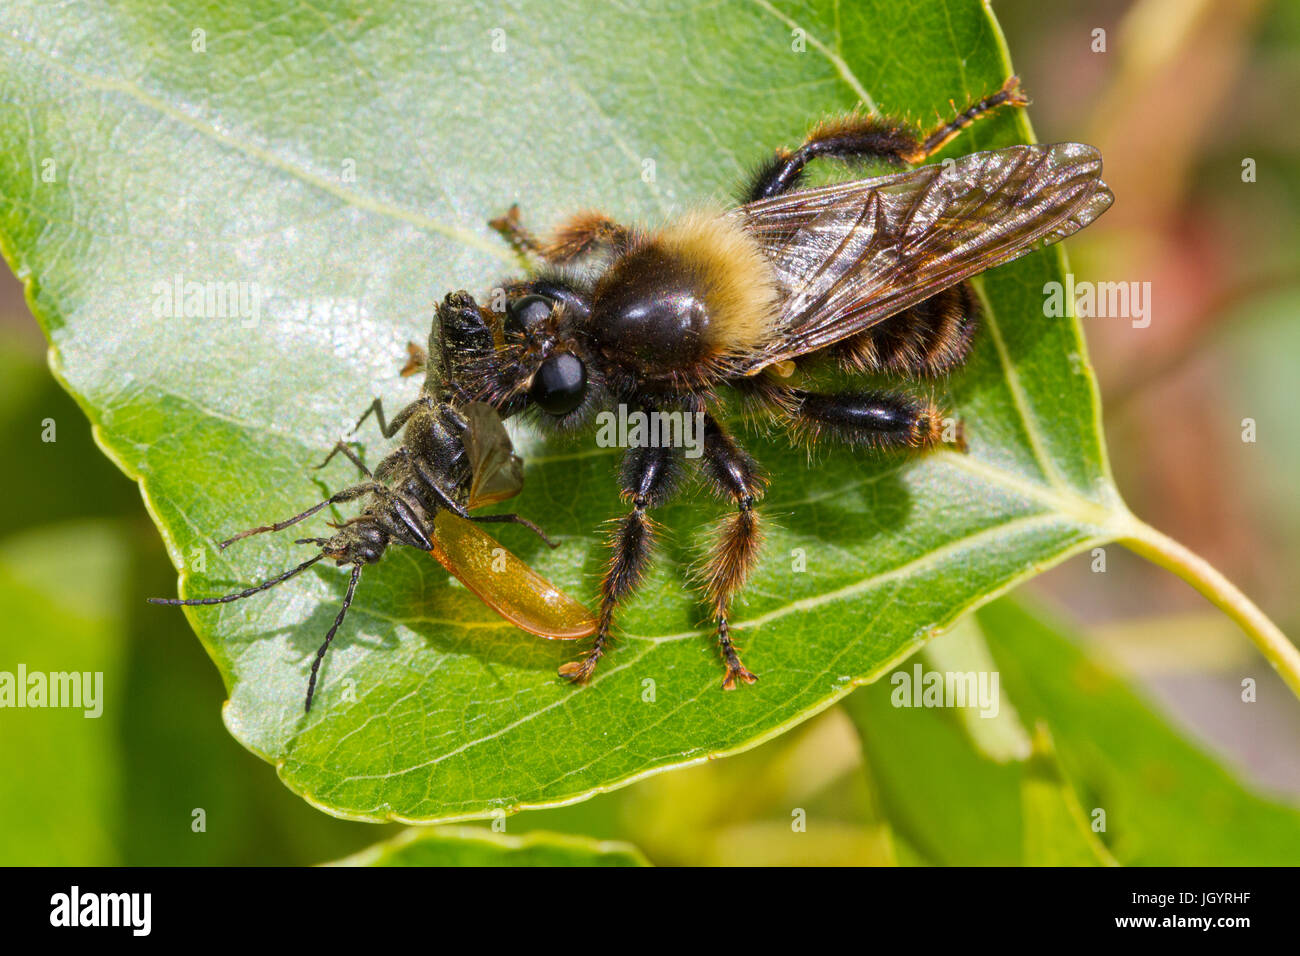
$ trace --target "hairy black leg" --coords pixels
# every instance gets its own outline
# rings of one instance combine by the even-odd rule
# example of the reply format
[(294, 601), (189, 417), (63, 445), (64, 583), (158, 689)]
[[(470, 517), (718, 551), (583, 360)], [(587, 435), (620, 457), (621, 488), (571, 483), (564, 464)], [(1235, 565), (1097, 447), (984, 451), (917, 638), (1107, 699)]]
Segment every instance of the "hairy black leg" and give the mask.
[(219, 543), (218, 547), (221, 551), (236, 541), (261, 533), (276, 532), (285, 529), (315, 514), (324, 508), (355, 499), (369, 492), (382, 491), (382, 486), (372, 481), (367, 481), (342, 490), (307, 509), (291, 517), (269, 525), (252, 528), (235, 535)]
[(342, 605), (323, 642), (317, 652), (312, 664), (305, 704), (305, 712), (310, 712), (320, 666), (327, 650), (344, 620), (352, 602), (363, 565), (359, 563), (354, 565)]
[(470, 520), (479, 523), (511, 523), (518, 524), (531, 530), (546, 544), (553, 549), (559, 547), (558, 543), (551, 540), (536, 524), (516, 513), (506, 513), (504, 514), (482, 515), (471, 516)]
[[(301, 564), (259, 584), (238, 592), (214, 598), (186, 599), (146, 598), (148, 603), (171, 606), (204, 606), (228, 603), (245, 598), (269, 589), (303, 572), (326, 556), (322, 551)], [(305, 539), (296, 543), (313, 543), (323, 545), (328, 539)]]
[(854, 371), (923, 377), (939, 376), (962, 364), (968, 356), (979, 324), (979, 302), (970, 284), (963, 282), (942, 291), (862, 332), (832, 346), (831, 353), (844, 365)]
[(681, 470), (680, 450), (663, 447), (636, 447), (628, 450), (624, 457), (620, 479), (622, 496), (632, 502), (632, 509), (618, 524), (610, 538), (611, 556), (602, 580), (598, 627), (593, 646), (583, 659), (563, 665), (558, 672), (578, 684), (590, 678), (610, 639), (614, 613), (618, 605), (635, 591), (642, 581), (654, 549), (655, 529), (647, 510), (665, 503), (676, 489)]
[(871, 115), (848, 115), (819, 124), (795, 152), (780, 151), (757, 171), (743, 197), (746, 202), (773, 197), (797, 186), (808, 163), (817, 158), (831, 158), (841, 160), (878, 160), (897, 165), (912, 165), (923, 162), (976, 120), (1005, 105), (1022, 106), (1029, 102), (1018, 89), (1019, 77), (1011, 76), (997, 93), (979, 100), (958, 113), (954, 119), (940, 125), (923, 137), (904, 121)]
[[(793, 389), (790, 394), (795, 404), (785, 419), (801, 442), (810, 445), (824, 437), (854, 446), (875, 449), (921, 449), (943, 443), (949, 422), (933, 404), (907, 394), (864, 390), (828, 394)], [(952, 422), (952, 441), (961, 447), (961, 430), (959, 423)]]
[(359, 454), (355, 451), (352, 443), (339, 440), (324, 460), (317, 465), (314, 470), (322, 470), (336, 455), (341, 453), (346, 457), (367, 477), (373, 477), (372, 473)]
[(716, 621), (719, 647), (726, 667), (726, 675), (722, 685), (724, 690), (735, 689), (737, 678), (751, 684), (758, 680), (742, 663), (730, 634), (729, 613), (731, 602), (747, 580), (757, 561), (762, 539), (755, 503), (762, 495), (766, 483), (756, 463), (722, 428), (711, 416), (706, 416), (703, 460), (710, 480), (718, 494), (735, 502), (738, 510), (722, 522), (717, 541), (709, 553), (701, 572), (702, 586)]
[(350, 433), (355, 433), (371, 414), (375, 415), (382, 435), (386, 438), (391, 438), (395, 436), (418, 409), (429, 407), (432, 403), (428, 396), (421, 396), (398, 412), (391, 422), (386, 421), (381, 398), (376, 398), (360, 417)]

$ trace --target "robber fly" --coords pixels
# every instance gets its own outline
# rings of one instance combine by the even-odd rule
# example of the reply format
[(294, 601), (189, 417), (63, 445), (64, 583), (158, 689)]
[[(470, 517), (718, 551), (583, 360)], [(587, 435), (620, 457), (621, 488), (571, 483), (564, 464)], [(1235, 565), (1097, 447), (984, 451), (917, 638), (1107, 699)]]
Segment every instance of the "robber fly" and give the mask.
[[(761, 543), (757, 502), (767, 482), (757, 463), (725, 430), (714, 413), (725, 387), (800, 441), (828, 438), (866, 449), (926, 449), (942, 441), (944, 414), (933, 404), (902, 391), (809, 389), (802, 380), (814, 358), (854, 373), (888, 373), (916, 379), (938, 376), (964, 363), (977, 325), (978, 301), (965, 279), (1077, 232), (1112, 203), (1097, 149), (1076, 143), (1014, 146), (914, 168), (977, 119), (1001, 107), (1027, 104), (1015, 78), (923, 137), (902, 122), (857, 114), (820, 124), (794, 152), (779, 151), (757, 171), (736, 209), (694, 213), (654, 230), (626, 227), (595, 211), (575, 215), (544, 243), (521, 228), (517, 208), (492, 223), (521, 253), (544, 261), (529, 277), (505, 284), (506, 304), (492, 348), (456, 354), (457, 374), (469, 392), (508, 416), (529, 408), (543, 427), (569, 432), (589, 426), (596, 411), (620, 402), (647, 413), (673, 411), (704, 415), (703, 470), (716, 495), (734, 505), (705, 561), (698, 582), (714, 618), (725, 669), (724, 690), (756, 678), (742, 663), (729, 632), (728, 609), (756, 563)], [(595, 644), (582, 660), (564, 665), (560, 673), (580, 682), (589, 678), (609, 641), (614, 611), (642, 581), (656, 536), (648, 512), (672, 497), (686, 464), (681, 448), (635, 447), (625, 452), (620, 489), (632, 508), (616, 526), (602, 583)], [(806, 165), (816, 159), (885, 161), (906, 171), (815, 188), (798, 189)], [(479, 312), (460, 292), (441, 309), (449, 325), (479, 322)]]
[(363, 567), (380, 561), (391, 544), (403, 544), (429, 553), (494, 611), (523, 630), (551, 639), (575, 639), (591, 635), (597, 625), (585, 608), (562, 593), (478, 527), (483, 522), (513, 522), (529, 528), (551, 547), (556, 547), (535, 524), (516, 514), (472, 515), (471, 510), (516, 496), (523, 486), (523, 467), (497, 412), (485, 403), (468, 401), (448, 373), (449, 348), (483, 346), (492, 340), (472, 337), (489, 333), (486, 326), (474, 331), (463, 324), (448, 332), (435, 323), (427, 352), (420, 352), (426, 377), (420, 396), (388, 422), (378, 397), (356, 423), (358, 429), (373, 412), (385, 439), (402, 433), (403, 443), (371, 471), (349, 443), (340, 440), (319, 467), (324, 467), (337, 453), (346, 456), (362, 473), (365, 479), (282, 521), (246, 530), (218, 544), (220, 549), (249, 536), (286, 529), (330, 506), (358, 500), (364, 503), (358, 515), (337, 526), (330, 536), (299, 539), (296, 543), (314, 545), (320, 550), (306, 561), (255, 586), (219, 597), (191, 599), (148, 599), (154, 604), (196, 606), (221, 604), (244, 599), (291, 579), (325, 558), (352, 569), (340, 610), (313, 659), (304, 708), (310, 712), (321, 662), (349, 610)]

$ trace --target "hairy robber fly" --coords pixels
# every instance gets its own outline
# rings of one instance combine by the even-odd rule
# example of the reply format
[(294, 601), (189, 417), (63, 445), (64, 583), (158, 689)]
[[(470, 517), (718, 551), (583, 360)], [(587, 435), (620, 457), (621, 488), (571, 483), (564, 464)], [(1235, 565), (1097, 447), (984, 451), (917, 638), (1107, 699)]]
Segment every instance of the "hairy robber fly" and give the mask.
[(497, 412), (485, 403), (468, 401), (449, 374), (447, 358), (450, 347), (483, 345), (482, 340), (465, 342), (463, 325), (447, 331), (435, 323), (427, 353), (421, 353), (426, 377), (419, 397), (387, 422), (378, 397), (359, 419), (354, 431), (373, 413), (385, 438), (402, 433), (403, 443), (371, 471), (349, 443), (340, 440), (318, 468), (324, 467), (337, 453), (346, 456), (366, 479), (283, 521), (246, 530), (218, 544), (220, 549), (252, 535), (283, 530), (330, 506), (362, 499), (362, 512), (335, 528), (331, 536), (299, 539), (296, 543), (316, 545), (320, 550), (308, 560), (253, 587), (220, 597), (195, 599), (148, 599), (155, 604), (193, 606), (221, 604), (246, 598), (285, 582), (325, 558), (353, 568), (341, 607), (313, 659), (304, 708), (310, 712), (320, 665), (351, 605), (363, 566), (379, 562), (391, 544), (403, 544), (428, 552), (494, 611), (523, 630), (549, 639), (576, 639), (594, 634), (597, 623), (583, 606), (567, 597), (479, 528), (477, 522), (513, 522), (529, 528), (551, 547), (556, 547), (535, 524), (516, 514), (470, 515), (471, 510), (510, 498), (522, 490), (523, 467)]
[[(529, 277), (507, 283), (504, 317), (480, 311), (465, 292), (448, 297), (440, 312), (446, 325), (474, 328), (488, 316), (497, 325), (492, 347), (455, 354), (457, 380), (506, 416), (528, 409), (544, 427), (569, 432), (589, 426), (596, 411), (620, 403), (644, 412), (704, 413), (703, 470), (715, 493), (736, 508), (723, 522), (697, 582), (714, 618), (725, 669), (724, 690), (756, 678), (742, 663), (729, 633), (728, 609), (756, 563), (761, 541), (756, 503), (767, 482), (759, 466), (720, 425), (715, 411), (725, 388), (799, 440), (833, 439), (865, 449), (927, 449), (942, 440), (942, 412), (931, 403), (902, 391), (808, 389), (803, 381), (813, 358), (852, 373), (884, 373), (919, 379), (942, 375), (966, 360), (977, 323), (978, 301), (965, 279), (1077, 232), (1112, 203), (1097, 149), (1076, 143), (1014, 146), (914, 168), (977, 119), (1001, 107), (1027, 104), (1015, 78), (923, 137), (903, 122), (857, 114), (821, 123), (794, 152), (779, 151), (758, 169), (736, 209), (695, 213), (653, 230), (624, 226), (597, 212), (580, 213), (542, 243), (521, 228), (517, 208), (492, 223), (522, 255), (543, 260)], [(636, 447), (626, 451), (620, 474), (621, 492), (632, 508), (616, 526), (603, 579), (594, 645), (583, 659), (560, 668), (574, 682), (588, 680), (610, 639), (614, 610), (643, 580), (657, 532), (647, 512), (672, 497), (686, 465), (680, 448)], [(906, 168), (901, 172), (815, 188), (798, 189), (806, 164), (818, 158), (846, 161), (875, 160)]]

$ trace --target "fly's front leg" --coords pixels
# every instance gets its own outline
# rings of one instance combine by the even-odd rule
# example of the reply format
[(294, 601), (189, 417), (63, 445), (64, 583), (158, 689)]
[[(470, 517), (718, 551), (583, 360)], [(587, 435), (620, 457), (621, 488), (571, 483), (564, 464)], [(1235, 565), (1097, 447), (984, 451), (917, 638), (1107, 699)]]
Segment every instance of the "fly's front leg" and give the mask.
[(534, 258), (542, 255), (542, 245), (532, 232), (522, 225), (518, 204), (512, 204), (506, 213), (489, 221), (488, 226), (498, 233), (531, 271)]
[(616, 251), (626, 247), (632, 236), (631, 230), (598, 211), (586, 211), (575, 214), (562, 223), (547, 241), (539, 240), (521, 224), (518, 206), (513, 204), (506, 214), (490, 221), (489, 225), (504, 237), (507, 242), (531, 267), (532, 258), (538, 258), (551, 265), (572, 264), (588, 256), (611, 250)]
[(543, 245), (541, 253), (549, 263), (560, 265), (574, 263), (588, 256), (611, 250), (616, 252), (625, 249), (631, 238), (631, 231), (598, 211), (586, 211), (570, 217), (555, 231), (550, 240)]
[(622, 463), (621, 489), (624, 499), (631, 501), (632, 509), (618, 524), (610, 538), (611, 556), (602, 580), (598, 627), (593, 646), (583, 660), (563, 664), (558, 673), (576, 683), (584, 683), (589, 679), (609, 643), (615, 610), (642, 582), (654, 548), (656, 531), (647, 509), (662, 505), (673, 495), (681, 469), (681, 458), (678, 450), (670, 448), (640, 447), (629, 449)]

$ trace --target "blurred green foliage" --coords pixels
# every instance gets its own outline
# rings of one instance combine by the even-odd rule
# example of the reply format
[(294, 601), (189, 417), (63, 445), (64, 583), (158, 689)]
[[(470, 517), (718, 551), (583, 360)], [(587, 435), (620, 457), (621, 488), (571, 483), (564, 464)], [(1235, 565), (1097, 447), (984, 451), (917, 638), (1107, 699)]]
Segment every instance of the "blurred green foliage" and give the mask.
[(543, 867), (564, 866), (603, 867), (645, 866), (647, 862), (639, 851), (629, 845), (554, 834), (535, 833), (522, 837), (507, 836), (482, 828), (449, 826), (423, 829), (410, 829), (394, 838), (338, 862), (333, 865), (396, 867), (451, 866)]
[[(12, 672), (20, 661), (31, 671), (103, 671), (108, 705), (97, 720), (67, 709), (1, 711), (0, 766), (16, 769), (0, 777), (0, 864), (307, 864), (351, 853), (395, 828), (348, 823), (324, 816), (285, 790), (261, 761), (237, 745), (214, 716), (224, 694), (220, 679), (183, 620), (143, 603), (144, 596), (172, 592), (176, 577), (134, 487), (96, 448), (84, 415), (53, 379), (43, 361), (6, 329), (0, 336), (0, 439), (8, 453), (0, 527), (0, 669)], [(206, 814), (206, 833), (192, 831), (196, 807)], [(55, 442), (41, 441), (46, 418), (55, 421)]]

